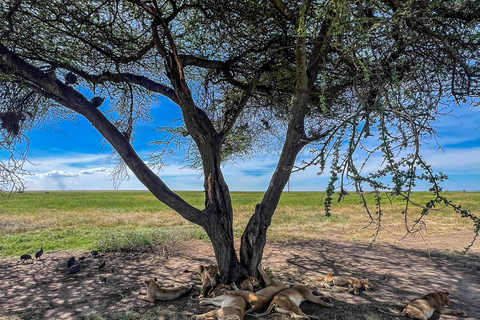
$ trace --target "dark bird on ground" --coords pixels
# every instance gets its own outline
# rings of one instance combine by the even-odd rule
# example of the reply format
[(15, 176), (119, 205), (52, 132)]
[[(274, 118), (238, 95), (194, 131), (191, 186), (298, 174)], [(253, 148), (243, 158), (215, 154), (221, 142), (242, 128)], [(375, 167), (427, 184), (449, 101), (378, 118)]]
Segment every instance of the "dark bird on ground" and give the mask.
[(20, 260), (22, 260), (22, 263), (26, 261), (27, 260), (31, 260), (32, 258), (30, 254), (24, 254), (20, 256)]
[(95, 257), (100, 253), (97, 251), (91, 251), (91, 255), (94, 257)]
[(115, 271), (112, 267), (111, 272), (114, 273), (115, 273)]
[(77, 264), (79, 265), (75, 265), (69, 268), (69, 272), (71, 276), (72, 274), (76, 276), (76, 272), (77, 274), (81, 269), (81, 263)]
[(43, 245), (42, 243), (40, 250), (35, 253), (35, 258), (38, 259), (43, 255)]
[(103, 269), (106, 265), (106, 261), (102, 261), (104, 262), (100, 264), (98, 268), (99, 270)]
[(100, 97), (96, 96), (98, 97), (93, 97), (90, 101), (94, 106), (96, 108), (100, 107), (103, 103), (105, 99), (106, 98)]
[(76, 260), (75, 257), (72, 257), (68, 259), (67, 263), (67, 267), (69, 270), (71, 266), (72, 267), (75, 263)]
[(75, 84), (77, 81), (77, 76), (74, 74), (70, 72), (66, 74), (65, 78), (65, 82), (67, 85), (70, 84)]
[(79, 261), (82, 261), (86, 259), (86, 257), (81, 257), (80, 256)]
[(107, 280), (106, 277), (103, 277), (101, 281), (102, 282), (106, 284), (107, 284)]

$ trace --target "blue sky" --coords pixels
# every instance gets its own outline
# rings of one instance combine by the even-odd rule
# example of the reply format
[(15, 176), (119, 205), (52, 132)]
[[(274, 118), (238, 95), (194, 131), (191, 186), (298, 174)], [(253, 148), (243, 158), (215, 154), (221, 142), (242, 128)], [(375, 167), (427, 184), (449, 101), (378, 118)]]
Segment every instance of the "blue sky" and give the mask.
[[(116, 163), (110, 159), (109, 147), (101, 147), (100, 136), (90, 124), (79, 117), (77, 123), (69, 122), (58, 124), (60, 131), (34, 131), (29, 135), (30, 143), (29, 160), (32, 162), (25, 167), (34, 174), (27, 177), (26, 190), (115, 190), (111, 172)], [(450, 179), (443, 184), (445, 190), (461, 190), (476, 191), (480, 190), (480, 109), (470, 109), (465, 106), (452, 106), (454, 117), (441, 118), (438, 122), (439, 143), (444, 150), (439, 150), (437, 144), (433, 141), (423, 147), (424, 158), (438, 171), (448, 174)], [(223, 170), (231, 191), (264, 191), (268, 185), (270, 177), (278, 159), (273, 154), (261, 157), (256, 157), (247, 161), (238, 160), (235, 164), (226, 164)], [(184, 168), (180, 154), (168, 158), (168, 165), (159, 172), (160, 177), (174, 190), (202, 190), (203, 178), (198, 171)], [(327, 174), (317, 176), (317, 167), (293, 174), (289, 186), (291, 191), (324, 191), (328, 180)], [(157, 126), (167, 124), (173, 119), (180, 118), (178, 107), (169, 102), (164, 102), (154, 108), (153, 113)], [(152, 127), (147, 127), (136, 143), (138, 153), (146, 160), (150, 149), (145, 143), (145, 139), (152, 135)], [(146, 188), (131, 174), (130, 179), (122, 182), (118, 190), (142, 190)], [(426, 190), (427, 186), (419, 185), (418, 190)], [(380, 163), (373, 161), (372, 166)]]

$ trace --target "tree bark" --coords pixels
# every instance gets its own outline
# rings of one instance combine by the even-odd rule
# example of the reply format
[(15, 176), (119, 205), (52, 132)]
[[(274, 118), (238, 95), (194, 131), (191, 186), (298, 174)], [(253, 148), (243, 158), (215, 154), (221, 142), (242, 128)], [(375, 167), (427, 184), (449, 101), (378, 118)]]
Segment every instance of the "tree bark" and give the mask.
[(225, 283), (242, 281), (247, 274), (246, 269), (240, 264), (234, 247), (233, 224), (233, 211), (229, 189), (224, 179), (221, 168), (221, 156), (222, 136), (217, 131), (206, 114), (196, 106), (190, 90), (184, 76), (183, 66), (174, 48), (171, 54), (165, 58), (165, 64), (167, 72), (175, 91), (187, 129), (197, 146), (201, 156), (204, 176), (205, 206), (202, 216), (198, 223), (207, 233), (212, 243), (221, 277), (221, 281)]
[[(298, 154), (308, 142), (305, 132), (305, 127), (304, 123), (307, 105), (309, 89), (309, 79), (307, 71), (307, 60), (305, 38), (301, 31), (297, 34), (296, 45), (296, 85), (291, 104), (292, 110), (285, 142), (275, 171), (272, 177), (268, 188), (261, 203), (257, 205), (254, 213), (250, 219), (242, 236), (240, 252), (241, 262), (247, 269), (250, 275), (257, 275), (257, 266), (260, 264), (266, 242), (266, 233), (284, 188), (289, 179)], [(280, 6), (283, 14), (285, 14), (282, 1), (274, 1), (275, 4)], [(290, 17), (296, 23), (301, 24), (303, 20)], [(296, 29), (303, 30), (301, 25)]]
[(241, 238), (240, 257), (242, 265), (246, 268), (249, 275), (257, 276), (258, 272), (257, 268), (262, 259), (267, 235), (267, 230), (271, 223), (271, 220), (280, 199), (282, 193), (290, 177), (295, 160), (304, 145), (302, 142), (291, 143), (285, 144), (276, 169), (273, 175), (268, 188), (263, 198), (261, 203), (257, 204), (255, 210), (248, 223)]
[(222, 283), (239, 282), (244, 279), (247, 274), (246, 270), (240, 263), (237, 256), (234, 245), (233, 222), (233, 211), (230, 193), (228, 186), (225, 181), (221, 169), (221, 161), (220, 142), (213, 140), (211, 144), (204, 146), (202, 153), (203, 165), (205, 177), (204, 181), (205, 199), (205, 207), (204, 214), (201, 225), (207, 233), (212, 243), (220, 274)]

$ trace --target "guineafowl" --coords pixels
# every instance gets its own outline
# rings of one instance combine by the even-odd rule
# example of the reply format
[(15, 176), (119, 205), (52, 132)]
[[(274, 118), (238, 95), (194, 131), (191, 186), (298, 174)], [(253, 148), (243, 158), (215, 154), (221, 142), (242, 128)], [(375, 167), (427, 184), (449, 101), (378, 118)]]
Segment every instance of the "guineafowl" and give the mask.
[(77, 272), (78, 273), (81, 269), (81, 263), (80, 263), (77, 265), (73, 266), (69, 268), (69, 272), (71, 276), (73, 274), (75, 277)]
[(95, 96), (97, 97), (93, 97), (90, 102), (94, 105), (95, 109), (96, 108), (100, 107), (103, 103), (105, 99), (106, 98)]
[(91, 251), (92, 258), (93, 257), (97, 257), (99, 253), (98, 251)]
[(42, 243), (40, 250), (35, 253), (35, 258), (38, 259), (43, 255), (43, 245)]
[(67, 263), (67, 267), (69, 270), (71, 266), (72, 267), (75, 263), (76, 260), (75, 257), (72, 257), (68, 259)]
[(106, 265), (106, 261), (102, 261), (104, 262), (100, 264), (98, 268), (99, 270), (103, 269)]
[(70, 72), (66, 74), (65, 78), (65, 82), (67, 85), (70, 84), (76, 84), (77, 80), (77, 76), (74, 74)]

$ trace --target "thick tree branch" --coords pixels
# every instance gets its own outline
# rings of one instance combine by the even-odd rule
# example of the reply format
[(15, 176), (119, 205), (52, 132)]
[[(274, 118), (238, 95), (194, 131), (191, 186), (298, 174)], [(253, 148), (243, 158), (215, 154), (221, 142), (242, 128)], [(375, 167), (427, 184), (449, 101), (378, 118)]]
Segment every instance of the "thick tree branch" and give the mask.
[(237, 104), (226, 111), (224, 115), (224, 120), (223, 127), (220, 133), (221, 139), (225, 139), (229, 132), (230, 132), (239, 116), (244, 109), (249, 99), (255, 91), (259, 76), (255, 74), (247, 90), (244, 91), (241, 100)]
[[(298, 154), (309, 142), (306, 137), (305, 132), (305, 117), (309, 93), (309, 82), (307, 72), (307, 64), (306, 41), (304, 34), (298, 33), (296, 36), (296, 71), (295, 75), (296, 85), (291, 104), (291, 113), (284, 144), (275, 170), (272, 176), (268, 187), (261, 202), (256, 206), (255, 211), (249, 221), (242, 237), (242, 241), (240, 251), (241, 262), (248, 267), (251, 274), (256, 274), (254, 268), (260, 263), (259, 259), (263, 256), (263, 251), (266, 240), (266, 232), (271, 223), (272, 217), (280, 199), (281, 194), (291, 175)], [(302, 29), (301, 25), (296, 29)]]
[(12, 17), (17, 10), (18, 10), (23, 0), (16, 0), (12, 7), (7, 14), (5, 18), (8, 22), (8, 29), (2, 34), (2, 38), (7, 37), (10, 33), (14, 32), (13, 27)]
[(83, 78), (88, 81), (99, 84), (106, 82), (110, 82), (123, 83), (125, 82), (138, 85), (150, 91), (158, 93), (163, 95), (168, 98), (173, 102), (178, 105), (178, 100), (173, 89), (165, 85), (153, 81), (146, 77), (137, 75), (130, 73), (115, 73), (107, 72), (97, 75), (92, 75), (78, 69), (70, 67), (66, 67), (66, 69), (75, 73)]
[(187, 203), (177, 195), (169, 189), (161, 179), (151, 171), (142, 159), (137, 155), (135, 151), (119, 130), (96, 108), (80, 93), (69, 86), (61, 82), (53, 76), (42, 72), (17, 56), (2, 44), (0, 44), (0, 63), (14, 74), (22, 78), (43, 89), (48, 98), (53, 99), (58, 103), (84, 116), (110, 143), (130, 169), (145, 186), (161, 201), (190, 221), (198, 224), (200, 211)]
[(285, 3), (281, 0), (270, 0), (270, 1), (285, 18), (295, 26), (295, 28), (298, 28), (298, 17), (294, 12), (289, 9)]
[(333, 11), (329, 11), (322, 24), (319, 32), (319, 36), (315, 40), (314, 48), (310, 57), (310, 62), (307, 69), (307, 73), (309, 77), (309, 87), (311, 90), (317, 78), (322, 65), (326, 62), (327, 56), (331, 49), (329, 42), (331, 41), (331, 36), (328, 31), (331, 26), (333, 18), (332, 19)]

